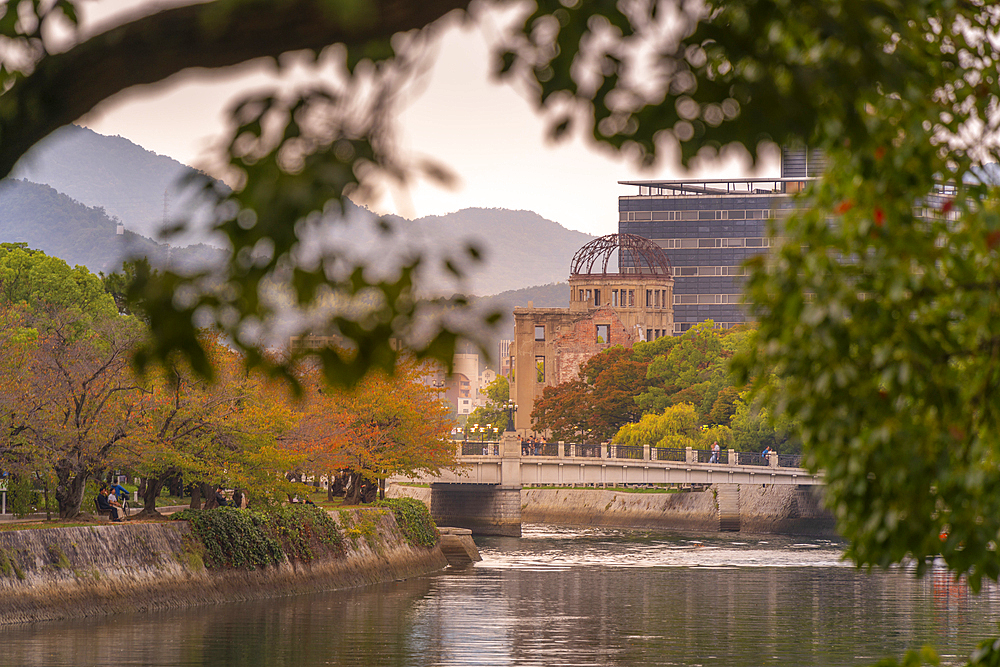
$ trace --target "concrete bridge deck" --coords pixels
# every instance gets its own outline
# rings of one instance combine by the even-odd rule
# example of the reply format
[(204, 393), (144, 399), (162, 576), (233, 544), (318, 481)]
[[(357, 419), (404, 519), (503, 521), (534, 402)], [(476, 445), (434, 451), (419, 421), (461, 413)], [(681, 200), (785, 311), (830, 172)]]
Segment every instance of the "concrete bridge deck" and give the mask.
[(714, 485), (734, 491), (718, 494), (718, 511), (721, 530), (739, 530), (739, 485), (816, 485), (824, 483), (822, 474), (814, 474), (800, 467), (798, 457), (742, 453), (731, 450), (720, 452), (718, 458), (702, 450), (610, 445), (590, 445), (554, 443), (524, 448), (516, 436), (508, 433), (500, 442), (458, 443), (457, 466), (444, 469), (435, 477), (426, 476), (417, 480), (431, 485), (431, 514), (439, 524), (468, 528), (479, 534), (520, 536), (520, 490), (525, 486), (605, 486), (662, 484), (693, 485)]
[(787, 484), (802, 485), (823, 484), (823, 475), (811, 473), (798, 465), (800, 457), (789, 457), (773, 454), (765, 458), (760, 455), (723, 450), (717, 462), (712, 460), (711, 453), (704, 450), (608, 445), (583, 445), (568, 443), (550, 443), (526, 452), (518, 442), (511, 442), (459, 443), (458, 467), (443, 470), (439, 477), (426, 477), (419, 481), (438, 484), (474, 484), (513, 488), (544, 485), (578, 485), (595, 486), (645, 484), (709, 485), (714, 484)]

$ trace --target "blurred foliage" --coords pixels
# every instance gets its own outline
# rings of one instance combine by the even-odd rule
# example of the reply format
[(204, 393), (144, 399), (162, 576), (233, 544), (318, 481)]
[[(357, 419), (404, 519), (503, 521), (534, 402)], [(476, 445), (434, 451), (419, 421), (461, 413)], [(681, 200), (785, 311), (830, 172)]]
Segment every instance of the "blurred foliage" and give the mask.
[[(789, 2), (785, 0), (735, 0), (725, 3), (539, 0), (508, 27), (496, 70), (528, 86), (558, 137), (582, 128), (599, 143), (644, 162), (675, 153), (685, 164), (734, 144), (756, 160), (765, 146), (803, 144), (825, 151), (829, 165), (823, 179), (802, 197), (800, 211), (775, 223), (776, 248), (755, 263), (748, 296), (760, 325), (757, 340), (736, 364), (742, 380), (751, 380), (768, 410), (801, 423), (803, 450), (810, 466), (826, 470), (828, 496), (858, 564), (886, 566), (912, 558), (919, 574), (937, 553), (975, 588), (1000, 575), (1000, 464), (1000, 337), (999, 193), (976, 169), (998, 160), (997, 5), (949, 0)], [(303, 234), (313, 220), (383, 177), (396, 182), (420, 169), (396, 158), (387, 130), (393, 93), (413, 75), (431, 23), (466, 2), (381, 3), (331, 2), (211, 2), (144, 17), (49, 56), (48, 24), (76, 20), (73, 2), (23, 0), (6, 5), (0, 26), (5, 48), (0, 63), (0, 173), (5, 174), (30, 145), (127, 86), (161, 80), (189, 66), (227, 66), (254, 58), (339, 43), (344, 87), (255, 95), (234, 108), (235, 129), (227, 142), (236, 191), (218, 194), (218, 229), (231, 241), (231, 256), (215, 274), (140, 276), (134, 286), (145, 298), (155, 337), (138, 359), (147, 364), (181, 351), (199, 373), (211, 373), (196, 333), (204, 325), (217, 325), (244, 351), (249, 364), (289, 377), (283, 360), (269, 361), (258, 350), (275, 308), (264, 299), (267, 284), (285, 285), (293, 303), (307, 306), (328, 292), (344, 305), (374, 293), (375, 307), (333, 308), (319, 319), (320, 328), (345, 340), (346, 355), (329, 349), (319, 354), (327, 379), (352, 384), (370, 368), (393, 369), (398, 355), (390, 340), (403, 340), (419, 354), (450, 363), (466, 304), (422, 303), (413, 292), (414, 257), (390, 277), (377, 277), (333, 247), (309, 255)], [(190, 37), (181, 50), (163, 39), (168, 16), (172, 37)], [(979, 664), (991, 664), (997, 651), (985, 648)], [(106, 62), (131, 62), (132, 68), (102, 67)]]

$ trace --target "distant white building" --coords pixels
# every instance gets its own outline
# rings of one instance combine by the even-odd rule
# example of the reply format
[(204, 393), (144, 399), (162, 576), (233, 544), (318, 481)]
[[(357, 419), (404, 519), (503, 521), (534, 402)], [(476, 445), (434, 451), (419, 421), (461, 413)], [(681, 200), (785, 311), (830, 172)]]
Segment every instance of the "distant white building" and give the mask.
[(497, 374), (491, 369), (485, 368), (480, 375), (479, 380), (479, 384), (476, 401), (476, 407), (485, 406), (489, 400), (487, 389), (490, 384), (497, 378)]

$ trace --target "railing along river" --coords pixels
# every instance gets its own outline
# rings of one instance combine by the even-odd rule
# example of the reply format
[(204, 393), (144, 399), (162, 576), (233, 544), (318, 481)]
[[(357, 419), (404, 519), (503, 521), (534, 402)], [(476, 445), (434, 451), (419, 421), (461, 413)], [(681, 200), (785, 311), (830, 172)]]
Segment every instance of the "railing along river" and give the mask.
[[(730, 465), (798, 468), (802, 466), (802, 456), (797, 454), (768, 454), (722, 450), (715, 452), (710, 449), (676, 448), (635, 445), (574, 443), (554, 442), (546, 443), (525, 441), (521, 445), (521, 456), (602, 458), (620, 460), (643, 460), (718, 465)], [(500, 457), (501, 444), (497, 441), (484, 441), (480, 442), (464, 441), (459, 444), (462, 456), (477, 456)]]

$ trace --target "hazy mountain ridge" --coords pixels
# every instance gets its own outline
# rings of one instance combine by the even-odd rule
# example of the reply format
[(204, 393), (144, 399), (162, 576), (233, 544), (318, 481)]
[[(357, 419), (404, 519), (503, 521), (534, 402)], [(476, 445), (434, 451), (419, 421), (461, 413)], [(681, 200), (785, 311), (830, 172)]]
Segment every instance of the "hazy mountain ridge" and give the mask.
[(162, 265), (168, 261), (178, 266), (190, 266), (216, 260), (222, 251), (202, 245), (174, 249), (128, 230), (121, 235), (117, 234), (117, 222), (111, 218), (103, 208), (88, 206), (46, 185), (17, 180), (0, 180), (0, 242), (25, 242), (30, 247), (65, 260), (70, 265), (84, 265), (92, 271), (108, 273), (117, 269), (126, 257), (146, 256), (155, 264)]
[[(164, 192), (168, 199), (167, 221), (179, 215), (178, 201), (194, 202), (173, 195), (177, 179), (197, 172), (168, 157), (157, 155), (120, 137), (106, 137), (83, 127), (69, 126), (56, 131), (35, 147), (15, 169), (21, 180), (0, 196), (2, 232), (6, 240), (19, 240), (94, 270), (106, 270), (121, 263), (115, 251), (125, 244), (115, 237), (115, 217), (138, 236), (127, 245), (143, 254), (165, 258), (166, 246), (137, 240), (143, 236), (156, 238), (164, 218)], [(410, 220), (397, 216), (385, 216), (396, 232), (390, 237), (382, 236), (373, 222), (378, 216), (363, 208), (348, 204), (345, 222), (332, 221), (306, 243), (331, 244), (350, 249), (350, 254), (389, 274), (416, 250), (426, 258), (419, 274), (423, 293), (488, 295), (567, 280), (572, 255), (594, 237), (566, 228), (531, 211), (476, 208)], [(467, 276), (458, 281), (444, 266), (444, 258), (452, 258)], [(463, 249), (471, 243), (481, 250), (483, 262), (472, 262)], [(44, 195), (26, 182), (44, 183), (54, 189)], [(186, 256), (177, 246), (184, 244), (175, 238), (171, 257)], [(207, 236), (191, 233), (187, 241), (205, 241)], [(30, 206), (14, 202), (25, 196), (32, 200)]]
[(103, 208), (111, 217), (120, 219), (130, 231), (155, 239), (165, 220), (173, 221), (204, 208), (196, 203), (196, 189), (183, 186), (182, 179), (186, 176), (197, 174), (196, 170), (173, 159), (147, 150), (122, 137), (102, 135), (83, 127), (67, 125), (54, 132), (36, 146), (16, 165), (13, 177), (46, 184), (86, 205)]
[[(355, 207), (347, 213), (350, 224), (332, 233), (348, 245), (378, 249), (368, 260), (385, 264), (400, 263), (409, 252), (419, 251), (425, 259), (420, 283), (424, 291), (442, 294), (457, 292), (482, 296), (567, 280), (572, 257), (578, 249), (595, 237), (570, 230), (531, 211), (499, 209), (470, 208), (447, 214), (409, 220), (395, 216), (384, 216), (395, 232), (389, 238), (379, 237), (372, 222), (379, 217), (366, 209)], [(442, 265), (445, 257), (452, 258), (466, 276), (458, 282)], [(481, 262), (471, 261), (464, 250), (470, 244), (481, 252)]]

